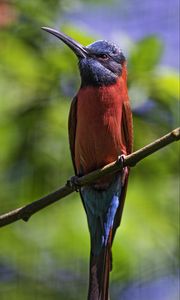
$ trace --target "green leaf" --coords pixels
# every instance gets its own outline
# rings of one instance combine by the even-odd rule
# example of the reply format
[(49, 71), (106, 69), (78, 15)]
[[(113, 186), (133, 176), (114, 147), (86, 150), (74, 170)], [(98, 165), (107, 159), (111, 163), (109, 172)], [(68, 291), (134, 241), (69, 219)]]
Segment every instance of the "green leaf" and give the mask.
[(132, 78), (136, 80), (144, 76), (149, 76), (149, 72), (153, 71), (156, 67), (160, 60), (163, 50), (163, 45), (161, 41), (155, 36), (150, 36), (144, 38), (137, 43), (132, 50), (129, 57), (128, 62), (128, 67), (131, 80)]

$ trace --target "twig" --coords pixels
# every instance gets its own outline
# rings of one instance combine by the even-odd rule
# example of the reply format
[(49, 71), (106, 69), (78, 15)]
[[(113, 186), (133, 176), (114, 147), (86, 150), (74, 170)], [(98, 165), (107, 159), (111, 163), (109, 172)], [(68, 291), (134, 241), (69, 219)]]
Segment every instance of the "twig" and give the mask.
[[(0, 227), (2, 227), (21, 219), (27, 222), (31, 216), (45, 207), (49, 205), (74, 192), (75, 188), (68, 184), (68, 180), (65, 185), (57, 190), (29, 204), (9, 212), (0, 216)], [(131, 167), (135, 166), (138, 162), (142, 160), (146, 157), (166, 146), (171, 143), (180, 139), (180, 127), (173, 130), (173, 131), (142, 148), (125, 157), (124, 160), (123, 167), (127, 166)], [(107, 165), (102, 168), (92, 172), (84, 176), (77, 178), (77, 183), (80, 187), (82, 186), (91, 184), (95, 181), (109, 174), (112, 174), (118, 171), (122, 171), (122, 164), (120, 164), (118, 160)]]

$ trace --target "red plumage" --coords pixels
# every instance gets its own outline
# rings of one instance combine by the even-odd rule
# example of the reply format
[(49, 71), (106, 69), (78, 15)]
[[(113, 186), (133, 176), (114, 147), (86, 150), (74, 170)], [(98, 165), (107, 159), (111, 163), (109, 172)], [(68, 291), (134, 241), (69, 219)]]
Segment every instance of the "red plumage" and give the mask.
[(96, 87), (87, 87), (80, 89), (80, 90), (77, 96), (77, 116), (78, 116), (76, 128), (75, 153), (75, 162), (78, 173), (87, 173), (105, 165), (117, 159), (117, 156), (121, 154), (126, 154), (126, 147), (123, 143), (122, 134), (120, 134), (120, 125), (122, 117), (122, 112), (123, 100), (127, 99), (126, 90), (124, 90), (122, 95), (120, 95), (119, 90), (123, 90), (119, 87), (124, 85), (119, 81), (115, 84), (110, 86)]
[(72, 156), (76, 171), (77, 174), (85, 174), (103, 166), (117, 159), (118, 155), (131, 153), (132, 149), (132, 118), (126, 83), (126, 67), (124, 64), (122, 74), (115, 84), (108, 86), (96, 87), (88, 86), (80, 89), (77, 95), (74, 99), (72, 103), (69, 118), (69, 139)]

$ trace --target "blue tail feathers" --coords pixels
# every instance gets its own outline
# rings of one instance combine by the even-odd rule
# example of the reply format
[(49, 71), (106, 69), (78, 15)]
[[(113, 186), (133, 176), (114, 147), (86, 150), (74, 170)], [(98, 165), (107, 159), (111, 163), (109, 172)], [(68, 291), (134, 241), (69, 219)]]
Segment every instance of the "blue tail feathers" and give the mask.
[(107, 244), (110, 231), (113, 226), (113, 224), (116, 212), (119, 205), (120, 197), (122, 188), (121, 179), (120, 175), (118, 175), (108, 188), (104, 190), (98, 190), (92, 187), (86, 187), (82, 188), (81, 193), (85, 207), (87, 215), (88, 223), (91, 239), (91, 250), (93, 255), (99, 255), (101, 251)]

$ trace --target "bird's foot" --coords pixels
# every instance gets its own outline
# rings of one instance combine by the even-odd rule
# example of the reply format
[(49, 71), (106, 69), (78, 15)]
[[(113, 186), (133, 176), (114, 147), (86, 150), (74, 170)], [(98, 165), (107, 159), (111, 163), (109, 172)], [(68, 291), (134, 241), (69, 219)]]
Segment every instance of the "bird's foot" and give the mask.
[(68, 180), (67, 181), (66, 185), (70, 187), (71, 188), (72, 188), (77, 192), (79, 192), (80, 188), (80, 186), (78, 182), (78, 176), (73, 176)]
[(121, 176), (121, 180), (123, 186), (128, 175), (128, 167), (126, 166), (124, 166), (125, 155), (123, 154), (119, 156), (118, 157), (118, 162), (120, 165), (122, 169), (121, 174), (122, 174)]
[(118, 157), (118, 165), (119, 163), (121, 167), (124, 168), (124, 164), (125, 156), (124, 154), (120, 155)]

